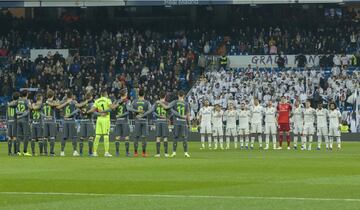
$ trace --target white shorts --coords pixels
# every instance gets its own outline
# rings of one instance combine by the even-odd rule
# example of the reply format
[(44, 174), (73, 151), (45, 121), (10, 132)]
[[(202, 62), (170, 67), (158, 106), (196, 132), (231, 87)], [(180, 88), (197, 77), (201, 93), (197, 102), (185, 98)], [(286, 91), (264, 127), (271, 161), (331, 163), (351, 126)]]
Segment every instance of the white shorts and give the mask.
[(327, 136), (328, 134), (328, 130), (327, 126), (325, 127), (318, 127), (317, 130), (317, 134), (318, 136), (322, 135), (323, 136)]
[(330, 127), (329, 130), (329, 136), (331, 136), (340, 137), (341, 135), (340, 131), (338, 127)]
[(201, 124), (200, 127), (200, 133), (203, 134), (211, 134), (212, 132), (212, 127), (210, 123), (205, 123), (207, 124)]
[(226, 128), (226, 136), (237, 136), (238, 134), (237, 133), (237, 129), (235, 128)]
[(213, 127), (213, 136), (223, 136), (223, 128), (221, 127)]
[(268, 134), (276, 134), (277, 132), (277, 128), (276, 123), (265, 123), (265, 132), (263, 133)]
[(303, 130), (303, 135), (313, 135), (314, 133), (314, 125), (312, 124), (305, 124)]
[(241, 135), (249, 135), (249, 127), (245, 128), (238, 128), (238, 134)]
[(251, 133), (263, 133), (263, 129), (261, 123), (257, 123), (255, 124), (251, 124)]
[(294, 124), (293, 134), (296, 135), (300, 134), (300, 136), (303, 132), (303, 125), (300, 125)]

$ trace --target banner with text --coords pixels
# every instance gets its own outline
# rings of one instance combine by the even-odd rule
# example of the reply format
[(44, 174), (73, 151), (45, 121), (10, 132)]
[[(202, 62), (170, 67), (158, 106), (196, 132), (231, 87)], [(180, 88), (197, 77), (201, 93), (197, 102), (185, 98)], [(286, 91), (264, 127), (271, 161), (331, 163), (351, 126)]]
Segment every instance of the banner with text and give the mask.
[(30, 52), (30, 60), (33, 61), (39, 56), (37, 55), (42, 55), (43, 57), (47, 57), (49, 55), (53, 56), (55, 53), (59, 53), (59, 54), (63, 55), (64, 58), (67, 58), (69, 55), (69, 50), (67, 49), (31, 49)]

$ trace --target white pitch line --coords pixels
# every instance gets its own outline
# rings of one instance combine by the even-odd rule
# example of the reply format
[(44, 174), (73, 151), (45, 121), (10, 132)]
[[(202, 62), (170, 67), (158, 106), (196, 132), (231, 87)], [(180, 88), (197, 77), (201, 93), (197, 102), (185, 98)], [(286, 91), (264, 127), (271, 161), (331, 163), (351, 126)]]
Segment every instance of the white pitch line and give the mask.
[(54, 196), (58, 195), (67, 196), (92, 196), (97, 197), (95, 196), (102, 197), (143, 197), (166, 198), (201, 198), (224, 199), (254, 199), (277, 200), (290, 200), (311, 201), (335, 201), (356, 202), (360, 202), (360, 198), (321, 198), (299, 197), (278, 197), (272, 196), (268, 197), (264, 196), (230, 196), (208, 195), (188, 195), (154, 194), (114, 194), (92, 193), (87, 193), (55, 192), (0, 192), (0, 195), (43, 195), (50, 196), (54, 195)]

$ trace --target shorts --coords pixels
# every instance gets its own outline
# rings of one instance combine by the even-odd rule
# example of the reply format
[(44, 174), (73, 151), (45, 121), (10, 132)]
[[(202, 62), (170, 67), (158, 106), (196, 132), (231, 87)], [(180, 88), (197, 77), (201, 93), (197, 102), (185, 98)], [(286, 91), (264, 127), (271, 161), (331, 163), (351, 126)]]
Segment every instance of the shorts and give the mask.
[(16, 122), (12, 121), (14, 122), (8, 122), (7, 125), (7, 136), (10, 137), (16, 137), (16, 131), (17, 133), (16, 128)]
[(117, 123), (115, 126), (115, 136), (118, 137), (126, 137), (130, 135), (130, 127), (128, 123)]
[(96, 135), (109, 135), (110, 131), (110, 119), (97, 119), (96, 124)]
[(237, 130), (236, 128), (226, 128), (226, 136), (237, 136), (238, 135)]
[(32, 124), (31, 129), (31, 137), (33, 140), (38, 139), (43, 137), (43, 132), (42, 127), (40, 123), (35, 123), (37, 124)]
[(207, 124), (201, 124), (200, 127), (200, 133), (203, 134), (211, 134), (212, 132), (212, 127), (210, 123), (205, 123)]
[(322, 135), (323, 136), (327, 136), (328, 134), (328, 128), (326, 127), (318, 127), (317, 130), (317, 134), (318, 136)]
[(293, 132), (293, 134), (297, 135), (300, 134), (300, 136), (303, 132), (303, 125), (294, 125)]
[(148, 125), (147, 121), (135, 121), (135, 128), (134, 132), (136, 137), (140, 137), (140, 136), (144, 137), (148, 135)]
[(261, 123), (253, 123), (255, 124), (251, 124), (251, 133), (262, 133), (263, 131), (263, 129)]
[(18, 121), (16, 125), (16, 131), (17, 137), (22, 138), (26, 138), (30, 136), (30, 127), (29, 122), (25, 121)]
[(337, 127), (330, 127), (329, 130), (329, 136), (341, 137), (339, 136), (341, 136), (340, 129)]
[(169, 136), (169, 129), (167, 124), (166, 121), (164, 122), (156, 122), (156, 137), (164, 137), (164, 138)]
[(80, 132), (79, 136), (82, 137), (86, 138), (95, 136), (95, 132), (94, 125), (92, 122), (88, 122), (84, 121), (86, 122), (80, 122)]
[(249, 133), (249, 127), (245, 128), (239, 128), (238, 130), (238, 134), (241, 135), (249, 135), (250, 131)]
[(75, 121), (65, 121), (67, 120), (63, 121), (63, 139), (75, 139), (77, 137), (76, 126), (76, 125)]
[(47, 138), (56, 137), (56, 123), (54, 122), (44, 122), (43, 125), (43, 137)]
[(176, 140), (181, 137), (182, 138), (184, 138), (184, 140), (187, 140), (188, 136), (188, 126), (185, 124), (175, 124), (174, 127), (174, 136)]
[(281, 132), (289, 132), (290, 130), (290, 124), (288, 123), (279, 123), (278, 131)]
[(213, 136), (223, 136), (223, 128), (221, 127), (213, 127)]
[(277, 132), (277, 130), (276, 123), (265, 123), (265, 131), (264, 133), (268, 135), (272, 134), (276, 134)]
[(314, 128), (313, 124), (305, 124), (303, 130), (303, 135), (313, 135), (314, 133)]

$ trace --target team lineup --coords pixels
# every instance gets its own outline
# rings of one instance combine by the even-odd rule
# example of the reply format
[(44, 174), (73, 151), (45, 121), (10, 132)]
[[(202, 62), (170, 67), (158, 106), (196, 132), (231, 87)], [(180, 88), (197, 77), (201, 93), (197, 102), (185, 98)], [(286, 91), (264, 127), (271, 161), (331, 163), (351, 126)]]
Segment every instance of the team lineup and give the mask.
[[(85, 100), (79, 103), (75, 100), (71, 91), (68, 91), (62, 102), (54, 99), (54, 91), (49, 90), (46, 95), (46, 99), (43, 103), (43, 95), (37, 94), (33, 103), (29, 100), (27, 91), (17, 92), (13, 94), (13, 100), (8, 103), (7, 115), (8, 131), (8, 154), (13, 155), (36, 156), (36, 143), (38, 143), (39, 155), (46, 155), (55, 156), (55, 143), (57, 130), (56, 115), (59, 110), (63, 113), (62, 118), (63, 127), (61, 141), (61, 147), (60, 156), (65, 156), (65, 148), (67, 140), (72, 140), (73, 156), (79, 156), (83, 155), (85, 141), (88, 141), (88, 156), (98, 156), (97, 150), (101, 138), (103, 138), (105, 151), (104, 157), (109, 157), (113, 156), (109, 152), (110, 142), (109, 138), (111, 123), (110, 113), (114, 112), (116, 119), (114, 133), (115, 138), (116, 156), (119, 156), (120, 146), (120, 141), (125, 141), (125, 146), (126, 156), (130, 156), (130, 144), (129, 140), (130, 132), (129, 116), (132, 114), (135, 118), (134, 139), (134, 157), (138, 156), (139, 141), (141, 140), (142, 152), (143, 157), (147, 156), (146, 148), (149, 135), (148, 126), (148, 116), (153, 113), (156, 117), (156, 147), (157, 153), (154, 157), (160, 157), (161, 138), (163, 141), (165, 157), (175, 157), (176, 153), (178, 140), (183, 141), (184, 153), (185, 157), (190, 157), (188, 150), (188, 132), (189, 106), (184, 100), (185, 94), (182, 90), (178, 92), (178, 100), (166, 103), (166, 93), (160, 93), (160, 99), (153, 105), (143, 98), (146, 96), (142, 90), (139, 91), (138, 98), (132, 102), (128, 99), (127, 90), (120, 91), (120, 99), (112, 103), (105, 90), (101, 91), (101, 96), (93, 102), (93, 97), (91, 93), (85, 93)], [(168, 152), (168, 139), (169, 131), (168, 124), (169, 116), (172, 116), (174, 128), (174, 138), (172, 152), (170, 156)], [(76, 127), (76, 121), (80, 122), (80, 129), (79, 136)], [(31, 154), (28, 150), (29, 141), (31, 146)], [(48, 143), (51, 145), (48, 154)]]
[[(140, 90), (137, 99), (132, 101), (128, 99), (127, 90), (120, 91), (119, 99), (112, 102), (105, 90), (101, 91), (101, 97), (93, 101), (92, 93), (86, 93), (83, 102), (77, 102), (70, 90), (60, 102), (54, 98), (54, 91), (50, 90), (46, 92), (46, 101), (41, 93), (37, 94), (34, 101), (29, 100), (27, 91), (13, 93), (13, 100), (8, 103), (7, 115), (8, 133), (8, 155), (36, 156), (36, 142), (38, 146), (38, 154), (46, 156), (55, 156), (55, 142), (57, 135), (57, 124), (56, 120), (57, 112), (62, 112), (62, 130), (60, 156), (65, 156), (65, 147), (68, 140), (72, 142), (73, 156), (82, 156), (84, 152), (84, 143), (88, 142), (88, 155), (97, 157), (98, 145), (102, 137), (105, 150), (104, 157), (111, 157), (110, 150), (111, 113), (115, 118), (113, 136), (114, 136), (116, 156), (120, 156), (120, 142), (124, 142), (126, 156), (130, 157), (130, 127), (129, 119), (132, 115), (134, 119), (133, 141), (134, 157), (138, 156), (139, 143), (141, 142), (141, 152), (143, 157), (149, 156), (146, 151), (149, 135), (149, 115), (155, 116), (156, 157), (160, 157), (161, 140), (163, 144), (165, 157), (175, 157), (176, 155), (178, 141), (182, 140), (185, 157), (190, 157), (188, 150), (189, 110), (189, 104), (184, 100), (185, 94), (182, 90), (178, 92), (178, 99), (168, 103), (164, 92), (159, 94), (159, 100), (152, 105), (145, 98), (144, 92)], [(270, 139), (273, 145), (272, 149), (282, 149), (283, 140), (285, 135), (288, 150), (290, 149), (291, 137), (289, 133), (293, 132), (293, 148), (297, 149), (299, 140), (301, 144), (301, 150), (311, 150), (316, 126), (317, 142), (317, 150), (321, 149), (323, 138), (327, 149), (332, 150), (334, 140), (336, 140), (337, 148), (341, 150), (340, 125), (341, 115), (334, 103), (329, 103), (329, 110), (325, 109), (322, 104), (318, 104), (317, 109), (312, 108), (310, 101), (306, 101), (304, 109), (298, 100), (292, 107), (286, 100), (284, 96), (276, 107), (270, 101), (265, 108), (255, 98), (252, 106), (248, 107), (242, 102), (238, 110), (231, 101), (227, 110), (223, 111), (218, 103), (211, 107), (208, 100), (204, 100), (203, 105), (199, 112), (197, 117), (200, 121), (201, 149), (206, 149), (205, 140), (208, 139), (208, 149), (229, 149), (232, 137), (235, 149), (253, 149), (256, 139), (259, 144), (259, 148), (263, 150), (263, 135), (265, 135), (265, 150), (270, 149)], [(172, 152), (170, 156), (168, 140), (170, 119), (172, 119), (174, 126), (173, 130), (174, 138)], [(31, 154), (28, 150), (29, 142), (31, 147)], [(80, 128), (78, 133), (77, 126), (78, 121)]]

